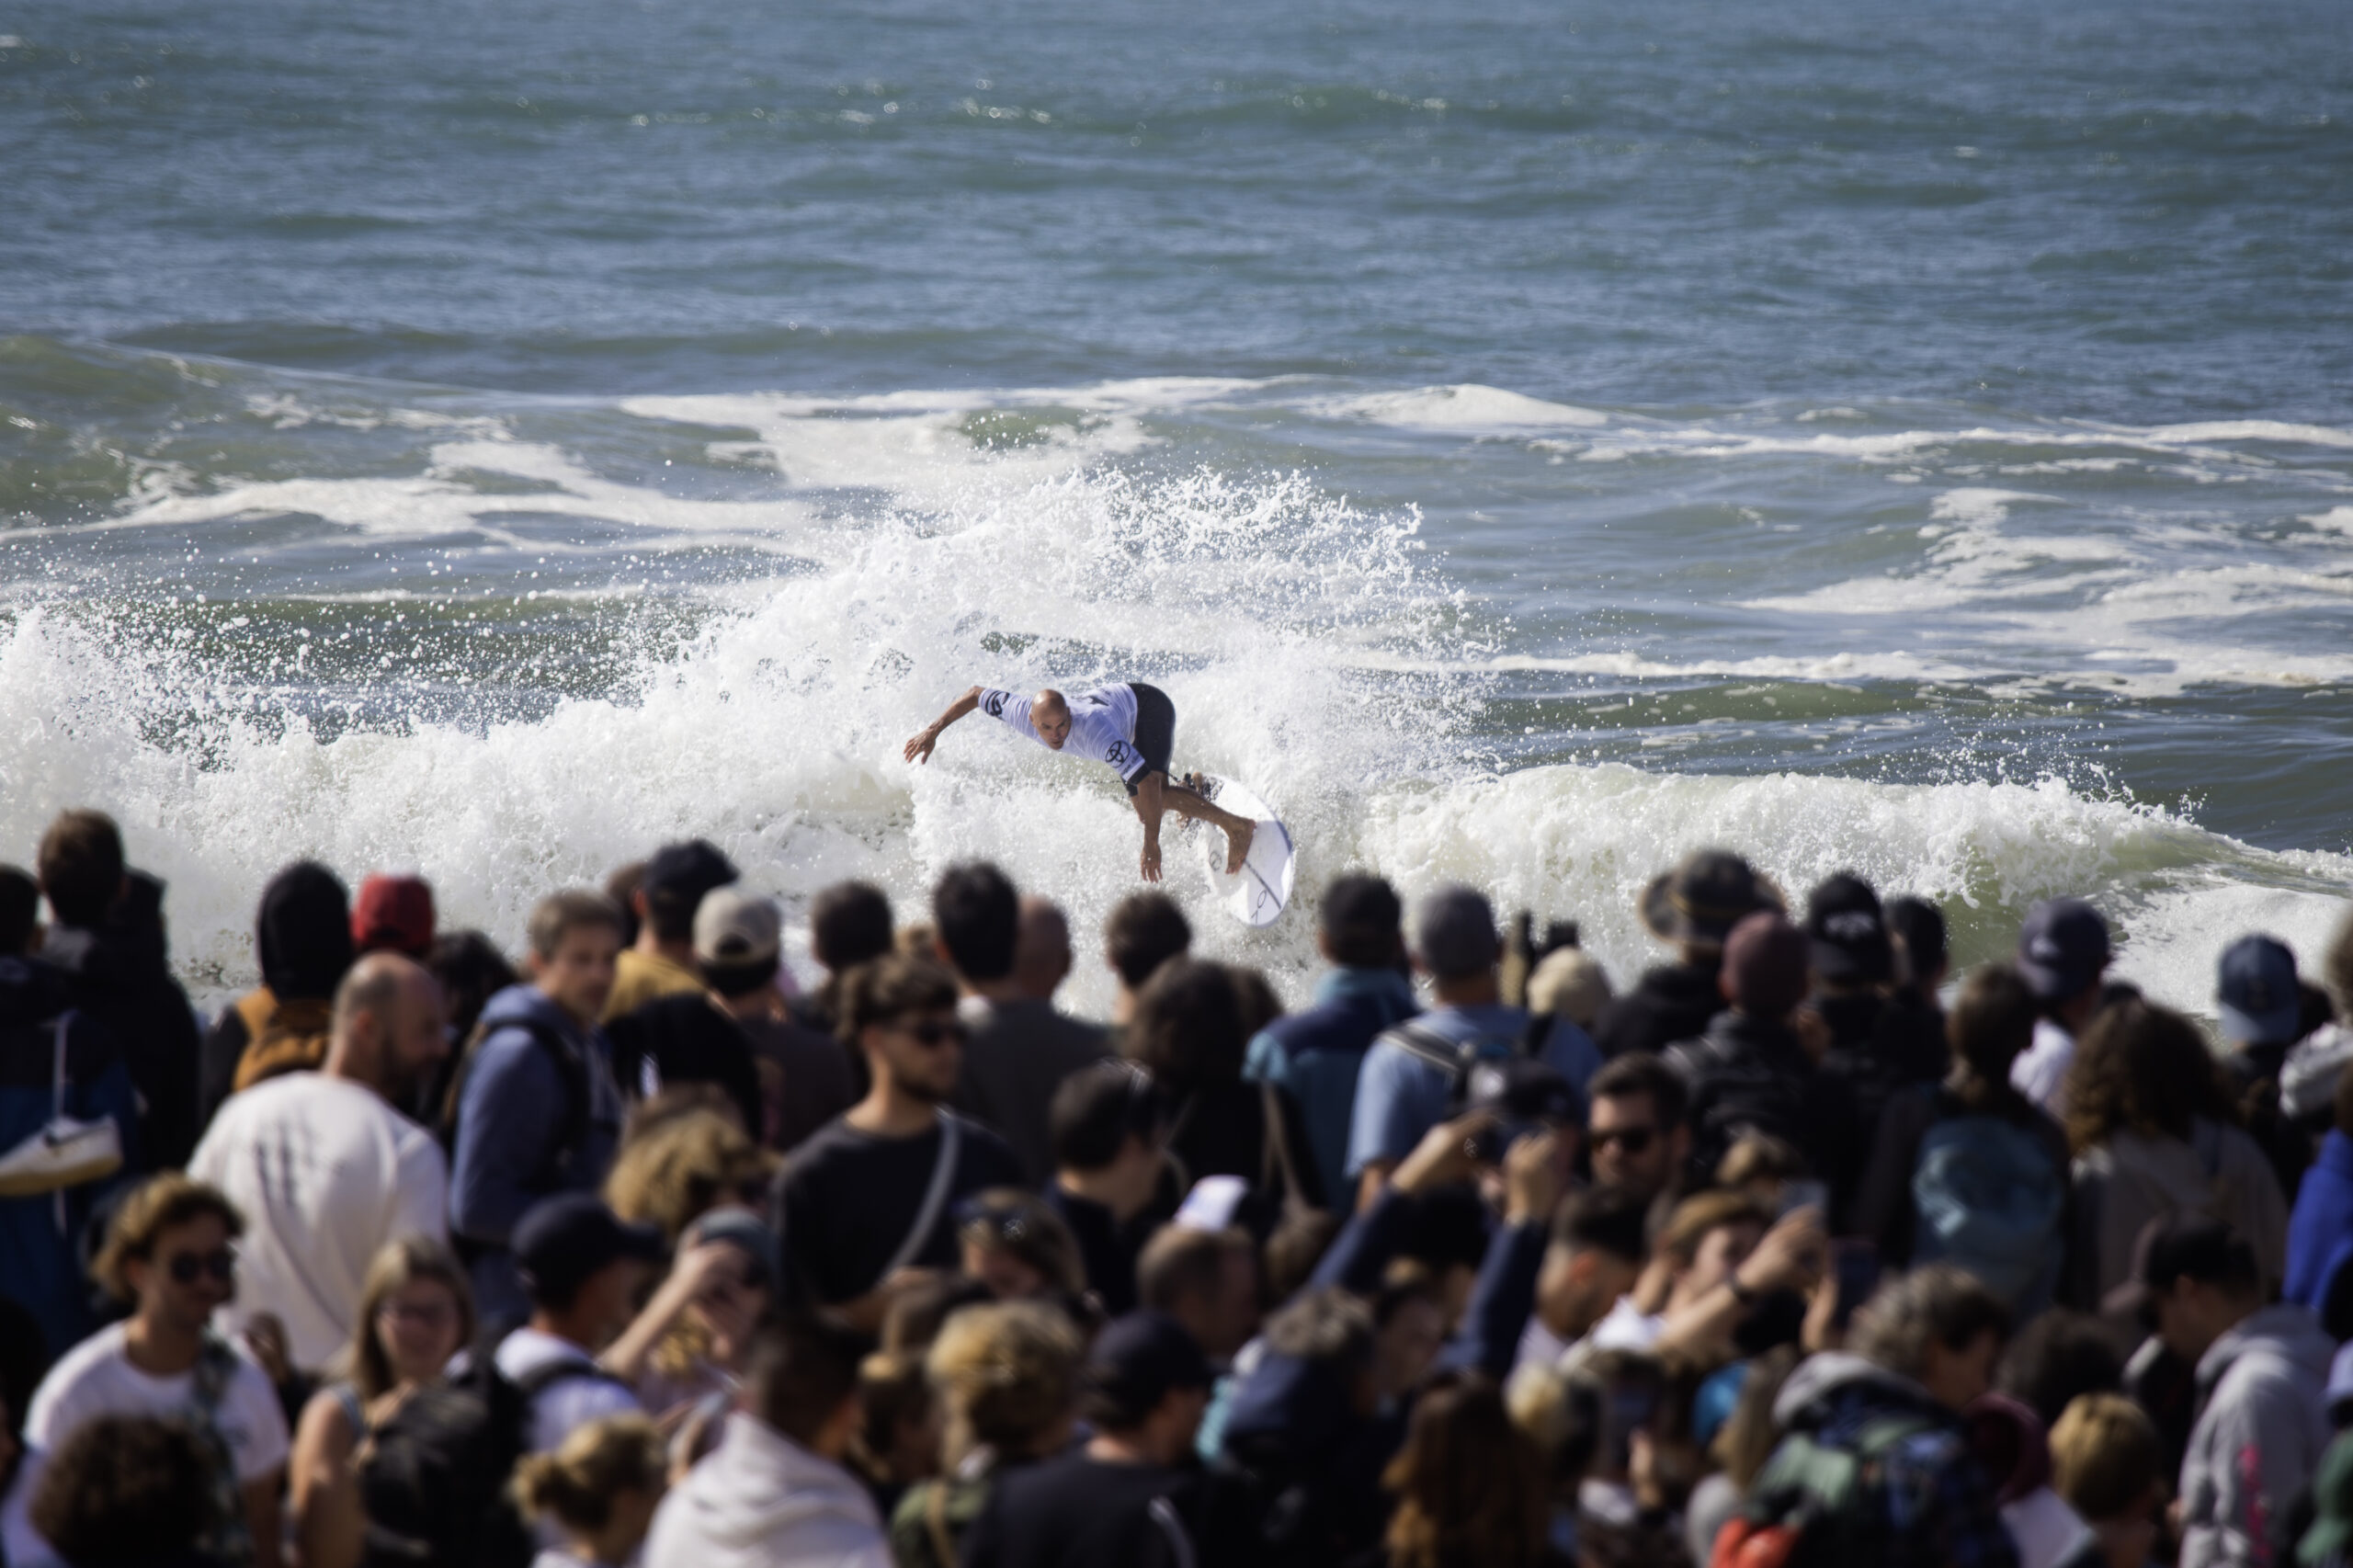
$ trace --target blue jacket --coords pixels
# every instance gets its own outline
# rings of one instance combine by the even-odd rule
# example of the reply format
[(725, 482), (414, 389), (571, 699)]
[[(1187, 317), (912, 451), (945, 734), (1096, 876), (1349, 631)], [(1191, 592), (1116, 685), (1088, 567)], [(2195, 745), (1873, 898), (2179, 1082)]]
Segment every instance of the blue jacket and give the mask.
[(2304, 1175), (2289, 1220), (2284, 1298), (2321, 1316), (2332, 1281), (2347, 1262), (2353, 1261), (2353, 1142), (2344, 1132), (2331, 1130), (2323, 1142), (2316, 1161)]
[(55, 1019), (68, 1014), (64, 1114), (84, 1120), (112, 1118), (125, 1155), (123, 1170), (111, 1177), (64, 1189), (63, 1209), (54, 1192), (0, 1200), (0, 1292), (29, 1311), (42, 1331), (49, 1358), (61, 1355), (97, 1326), (78, 1256), (78, 1244), (94, 1209), (137, 1168), (138, 1103), (128, 1067), (113, 1037), (84, 1013), (75, 1012), (70, 979), (44, 963), (0, 958), (0, 1153), (40, 1133), (54, 1115)]
[[(578, 1027), (535, 986), (517, 983), (492, 996), (481, 1017), (488, 1031), (468, 1064), (460, 1100), (450, 1178), (449, 1227), (454, 1241), (470, 1256), (479, 1317), (485, 1324), (520, 1320), (529, 1310), (506, 1245), (515, 1225), (536, 1201), (558, 1192), (598, 1189), (614, 1161), (623, 1111), (610, 1068), (609, 1046), (599, 1029)], [(527, 1024), (568, 1044), (580, 1056), (587, 1093), (585, 1117), (574, 1108), (574, 1081)], [(578, 1127), (577, 1144), (562, 1159), (567, 1128)]]
[[(1365, 1054), (1352, 1116), (1346, 1173), (1353, 1178), (1373, 1162), (1401, 1162), (1431, 1128), (1446, 1118), (1452, 1084), (1449, 1074), (1393, 1042), (1379, 1041)], [(1460, 1046), (1483, 1040), (1482, 1055), (1493, 1058), (1512, 1052), (1529, 1027), (1529, 1015), (1520, 1008), (1493, 1004), (1470, 1006), (1439, 1006), (1420, 1017), (1417, 1025)], [(1560, 1073), (1580, 1095), (1603, 1062), (1587, 1034), (1565, 1019), (1555, 1019), (1539, 1058)]]
[(1311, 1148), (1327, 1202), (1343, 1210), (1349, 1208), (1346, 1160), (1359, 1072), (1365, 1052), (1379, 1034), (1419, 1011), (1410, 983), (1393, 969), (1340, 968), (1329, 972), (1319, 984), (1313, 1006), (1274, 1021), (1249, 1042), (1245, 1076), (1272, 1082), (1289, 1093), (1302, 1109)]

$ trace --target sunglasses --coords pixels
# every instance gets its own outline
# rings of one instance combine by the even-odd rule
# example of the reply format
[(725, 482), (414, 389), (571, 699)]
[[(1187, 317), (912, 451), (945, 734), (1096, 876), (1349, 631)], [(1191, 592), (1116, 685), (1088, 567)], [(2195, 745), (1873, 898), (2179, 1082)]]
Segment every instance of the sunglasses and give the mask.
[(961, 1200), (952, 1212), (960, 1233), (977, 1241), (994, 1240), (1001, 1245), (1012, 1246), (1025, 1240), (1031, 1233), (1030, 1218), (1025, 1210), (1017, 1207), (999, 1207), (977, 1198)]
[(1656, 1135), (1656, 1129), (1649, 1127), (1634, 1127), (1592, 1132), (1587, 1142), (1596, 1152), (1616, 1144), (1629, 1156), (1639, 1156), (1646, 1152)]
[(950, 1041), (961, 1047), (969, 1040), (969, 1031), (961, 1022), (930, 1020), (915, 1023), (902, 1023), (892, 1026), (894, 1030), (927, 1050), (935, 1050)]
[(165, 1266), (171, 1278), (180, 1285), (191, 1285), (208, 1272), (217, 1280), (223, 1283), (233, 1283), (236, 1265), (235, 1254), (225, 1246), (209, 1254), (187, 1253), (176, 1254), (168, 1259)]

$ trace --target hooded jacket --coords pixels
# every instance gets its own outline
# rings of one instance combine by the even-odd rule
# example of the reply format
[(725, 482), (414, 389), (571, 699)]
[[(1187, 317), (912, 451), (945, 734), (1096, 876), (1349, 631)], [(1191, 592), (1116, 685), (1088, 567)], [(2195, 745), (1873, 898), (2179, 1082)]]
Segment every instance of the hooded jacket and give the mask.
[[(492, 996), (481, 1017), (482, 1040), (464, 1063), (451, 1153), (449, 1227), (453, 1240), (471, 1258), (478, 1312), (484, 1323), (517, 1322), (529, 1312), (506, 1244), (514, 1227), (534, 1202), (558, 1192), (597, 1190), (608, 1172), (618, 1145), (623, 1108), (610, 1070), (608, 1047), (600, 1030), (581, 1028), (536, 986), (517, 983)], [(571, 1074), (543, 1040), (561, 1042), (579, 1065)], [(577, 1142), (565, 1151), (566, 1133), (577, 1130)], [(583, 1086), (587, 1096), (584, 1108), (574, 1098)]]
[(223, 1012), (202, 1044), (199, 1111), (206, 1123), (233, 1091), (239, 1063), (255, 1037), (250, 1019), (267, 1019), (281, 1009), (310, 1004), (291, 1025), (303, 1033), (324, 1029), (327, 1004), (354, 959), (348, 892), (331, 870), (314, 861), (300, 861), (278, 871), (266, 886), (256, 918), (256, 948), (263, 985)]
[(847, 1471), (810, 1452), (746, 1413), (730, 1415), (722, 1445), (665, 1497), (657, 1512), (642, 1552), (645, 1568), (889, 1568), (892, 1561), (879, 1516), (870, 1496)]
[(2076, 1158), (2072, 1173), (2076, 1233), (2070, 1254), (2071, 1303), (2093, 1311), (2130, 1274), (2135, 1240), (2150, 1221), (2176, 1213), (2207, 1214), (2223, 1221), (2251, 1244), (2262, 1270), (2267, 1295), (2285, 1276), (2286, 1207), (2268, 1160), (2246, 1132), (2200, 1118), (2194, 1122), (2189, 1142), (2120, 1129)]
[(2309, 1489), (2332, 1434), (2325, 1405), (2325, 1392), (2336, 1346), (2302, 1306), (2280, 1304), (2259, 1309), (2215, 1341), (2197, 1364), (2200, 1407), (2179, 1477), (2183, 1530), (2180, 1568), (2268, 1564), (2283, 1561), (2295, 1543), (2283, 1538), (2300, 1500)]
[(165, 883), (145, 872), (128, 871), (125, 892), (95, 927), (51, 926), (41, 959), (66, 976), (75, 1004), (119, 1043), (140, 1103), (138, 1171), (184, 1167), (202, 1127), (198, 1111), (199, 1028), (186, 994), (169, 971), (163, 909)]
[(1861, 1357), (1844, 1352), (1824, 1352), (1802, 1362), (1791, 1373), (1773, 1403), (1774, 1424), (1787, 1434), (1804, 1434), (1821, 1446), (1851, 1450), (1861, 1444), (1867, 1426), (1884, 1417), (1901, 1415), (1915, 1418), (1921, 1428), (1885, 1450), (1876, 1483), (1855, 1494), (1864, 1505), (1888, 1510), (1880, 1539), (1884, 1548), (1872, 1568), (2015, 1568), (2018, 1555), (1997, 1506), (1995, 1488), (1968, 1447), (1957, 1415), (1934, 1401), (1919, 1384)]
[[(0, 1153), (40, 1133), (56, 1113), (56, 1026), (66, 1018), (64, 1114), (81, 1120), (112, 1118), (124, 1148), (126, 1172), (136, 1164), (136, 1097), (128, 1070), (111, 1035), (74, 1007), (73, 990), (63, 974), (30, 960), (0, 958)], [(46, 1344), (46, 1359), (60, 1356), (97, 1326), (77, 1247), (97, 1202), (130, 1178), (119, 1174), (64, 1190), (62, 1209), (56, 1192), (0, 1199), (0, 1292), (32, 1313)]]

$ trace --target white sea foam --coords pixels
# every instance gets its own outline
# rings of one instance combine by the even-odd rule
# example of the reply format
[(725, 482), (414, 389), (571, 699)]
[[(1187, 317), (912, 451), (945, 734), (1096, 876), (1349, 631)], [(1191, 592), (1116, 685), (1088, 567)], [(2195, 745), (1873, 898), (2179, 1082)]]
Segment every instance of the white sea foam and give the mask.
[(1495, 387), (1469, 383), (1314, 401), (1306, 404), (1306, 412), (1412, 430), (1482, 434), (1507, 434), (1547, 429), (1603, 427), (1610, 424), (1610, 416), (1590, 409), (1546, 401)]

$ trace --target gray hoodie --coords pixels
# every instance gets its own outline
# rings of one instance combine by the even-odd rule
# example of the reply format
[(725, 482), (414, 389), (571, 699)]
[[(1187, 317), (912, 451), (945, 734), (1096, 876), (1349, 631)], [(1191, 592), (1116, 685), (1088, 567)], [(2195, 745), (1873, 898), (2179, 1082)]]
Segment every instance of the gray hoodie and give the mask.
[(746, 1413), (730, 1415), (722, 1445), (662, 1501), (643, 1550), (644, 1568), (890, 1568), (892, 1560), (878, 1513), (869, 1494), (847, 1471), (803, 1449)]
[(2310, 1485), (2331, 1434), (2324, 1395), (2336, 1346), (2303, 1307), (2283, 1304), (2261, 1308), (2218, 1339), (2199, 1361), (2196, 1381), (2201, 1407), (2191, 1432), (2180, 1476), (2183, 1531), (2180, 1568), (2268, 1564), (2283, 1561), (2293, 1543), (2280, 1540), (2296, 1502)]

